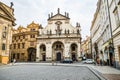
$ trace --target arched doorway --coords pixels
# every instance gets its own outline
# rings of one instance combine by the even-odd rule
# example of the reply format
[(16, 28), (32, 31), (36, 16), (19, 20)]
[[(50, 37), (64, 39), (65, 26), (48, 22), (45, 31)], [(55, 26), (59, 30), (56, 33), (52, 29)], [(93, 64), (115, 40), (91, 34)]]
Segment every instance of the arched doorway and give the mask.
[(35, 61), (36, 59), (36, 49), (32, 47), (31, 47), (27, 49), (28, 53), (28, 61)]
[(40, 47), (41, 60), (42, 61), (46, 61), (46, 47), (43, 43)]
[(77, 61), (77, 50), (78, 48), (76, 44), (74, 43), (72, 44), (71, 44), (70, 48), (71, 58), (73, 61)]
[(57, 40), (54, 44), (53, 42), (52, 49), (52, 60), (56, 61), (60, 61), (63, 60), (63, 56), (64, 46), (62, 42), (58, 41)]
[(56, 54), (56, 61), (61, 61), (61, 53), (59, 52), (57, 53)]

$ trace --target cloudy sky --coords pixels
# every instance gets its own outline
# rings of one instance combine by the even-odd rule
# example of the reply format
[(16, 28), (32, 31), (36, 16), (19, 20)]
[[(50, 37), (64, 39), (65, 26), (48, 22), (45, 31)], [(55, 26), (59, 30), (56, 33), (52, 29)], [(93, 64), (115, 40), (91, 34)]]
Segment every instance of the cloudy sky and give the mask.
[(13, 2), (14, 4), (14, 6), (13, 6), (15, 10), (14, 15), (15, 13), (16, 23), (17, 25), (14, 27), (19, 27), (17, 26), (21, 25), (25, 27), (33, 21), (37, 23), (42, 24), (44, 28), (47, 24), (48, 14), (52, 12), (54, 13), (52, 14), (56, 14), (57, 13), (57, 9), (60, 8), (60, 11), (63, 15), (65, 11), (66, 12), (70, 13), (69, 14), (70, 19), (71, 17), (71, 23), (74, 27), (76, 24), (76, 22), (80, 22), (82, 31), (81, 33), (83, 38), (85, 38), (85, 36), (90, 34), (90, 33), (89, 29), (90, 31), (91, 22), (93, 18), (93, 16), (95, 12), (97, 1), (98, 0), (0, 0), (1, 1), (6, 4), (10, 6), (10, 2)]

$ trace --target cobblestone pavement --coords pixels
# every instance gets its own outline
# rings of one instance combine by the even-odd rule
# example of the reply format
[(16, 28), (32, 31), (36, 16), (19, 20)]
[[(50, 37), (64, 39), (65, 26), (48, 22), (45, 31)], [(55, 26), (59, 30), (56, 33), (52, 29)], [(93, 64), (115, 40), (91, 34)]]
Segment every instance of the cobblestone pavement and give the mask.
[(1, 67), (0, 68), (0, 80), (100, 80), (91, 70), (86, 67), (82, 66), (59, 66), (43, 65), (39, 64), (35, 65), (36, 64), (32, 64), (24, 65), (26, 64), (21, 65), (15, 64), (16, 65), (12, 65)]
[(120, 80), (120, 74), (103, 74), (104, 77), (108, 80)]
[(114, 68), (109, 66), (92, 66), (92, 68), (96, 70), (102, 74), (107, 80), (120, 80), (120, 70)]

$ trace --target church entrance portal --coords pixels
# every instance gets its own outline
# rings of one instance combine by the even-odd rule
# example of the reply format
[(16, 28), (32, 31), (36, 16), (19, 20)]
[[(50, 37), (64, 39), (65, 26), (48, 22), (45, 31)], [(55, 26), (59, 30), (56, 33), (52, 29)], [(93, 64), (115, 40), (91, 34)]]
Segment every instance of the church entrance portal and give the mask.
[(61, 53), (59, 51), (56, 55), (56, 61), (61, 61)]

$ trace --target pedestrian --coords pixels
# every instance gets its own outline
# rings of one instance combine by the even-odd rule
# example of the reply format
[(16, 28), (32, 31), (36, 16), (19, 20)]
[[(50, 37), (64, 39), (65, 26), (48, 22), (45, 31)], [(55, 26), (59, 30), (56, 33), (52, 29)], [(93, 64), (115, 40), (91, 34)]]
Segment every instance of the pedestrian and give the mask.
[(100, 64), (102, 67), (103, 63), (103, 51), (100, 51)]
[(14, 57), (13, 62), (13, 66), (16, 62), (16, 59)]
[(106, 46), (104, 50), (104, 58), (105, 64), (103, 65), (109, 65), (109, 59), (108, 55), (109, 57), (108, 51), (108, 47)]

